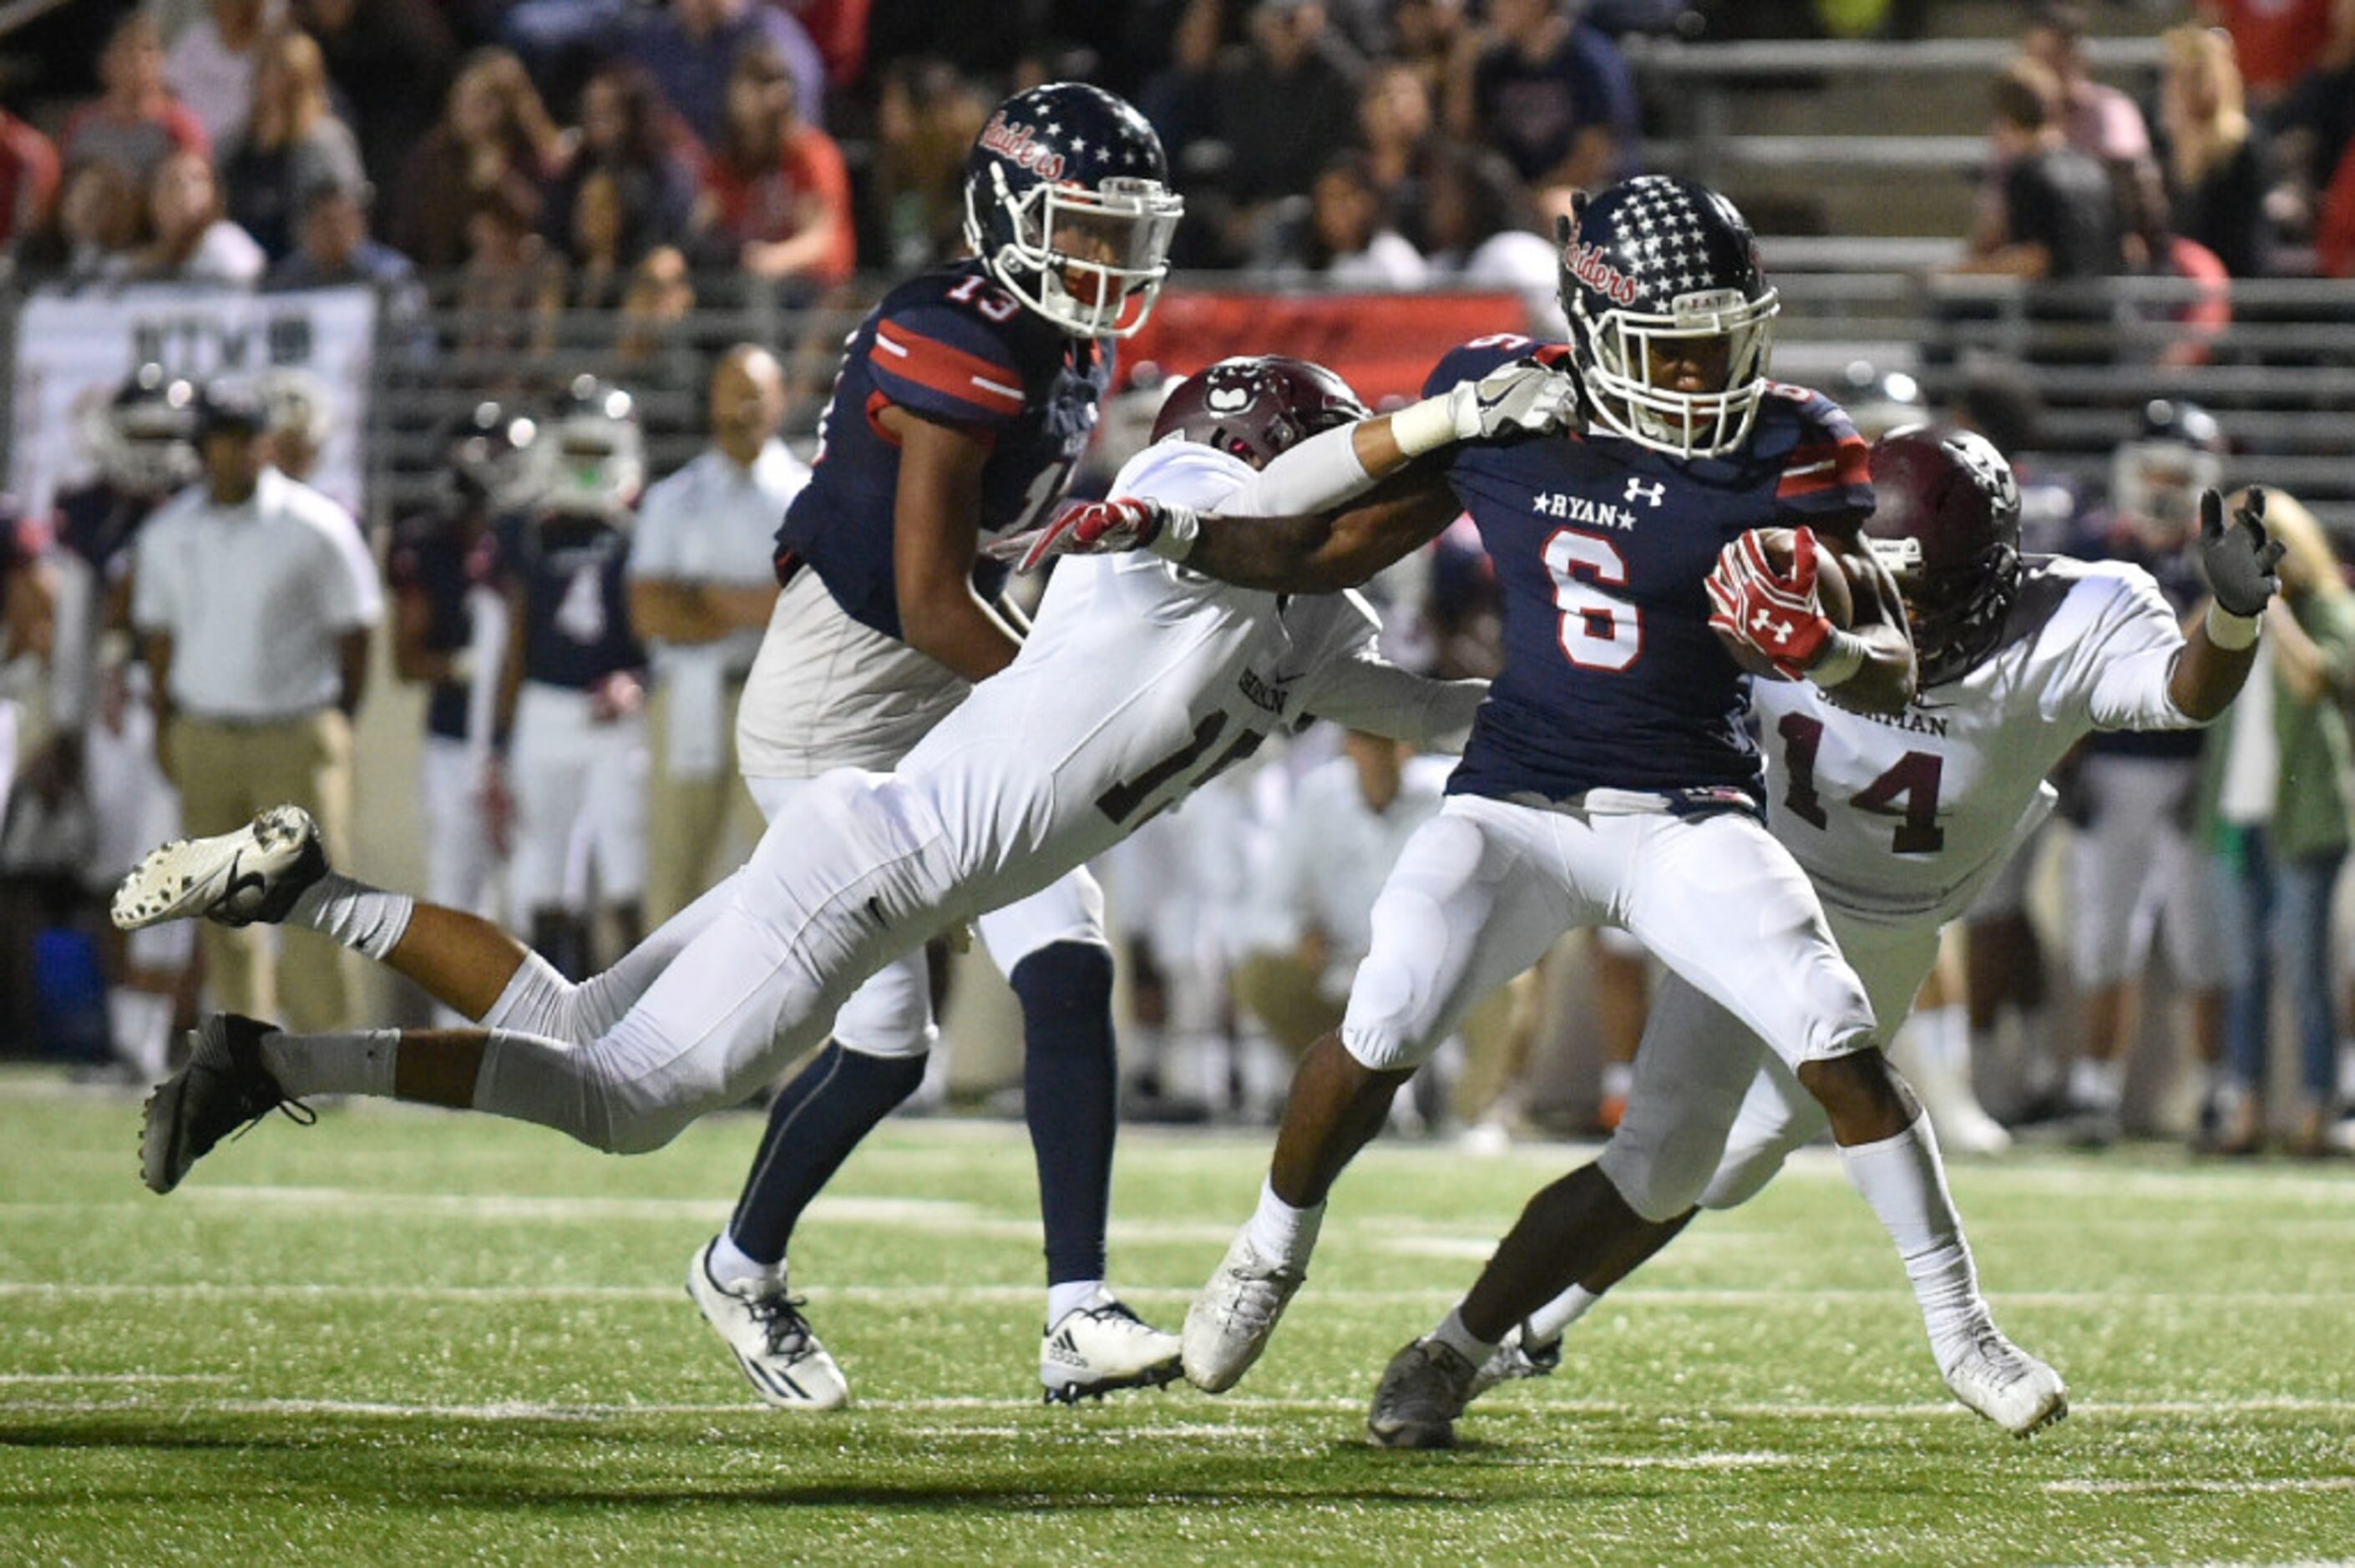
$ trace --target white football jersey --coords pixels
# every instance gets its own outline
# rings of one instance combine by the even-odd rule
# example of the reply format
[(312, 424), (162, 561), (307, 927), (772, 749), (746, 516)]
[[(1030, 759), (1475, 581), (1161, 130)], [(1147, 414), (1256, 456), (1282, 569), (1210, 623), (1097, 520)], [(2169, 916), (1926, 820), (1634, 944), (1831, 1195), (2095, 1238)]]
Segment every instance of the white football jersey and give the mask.
[(2172, 703), (2168, 685), (2184, 637), (2174, 613), (2147, 573), (2128, 565), (2053, 557), (2030, 560), (1999, 649), (1960, 679), (1923, 691), (1902, 715), (1873, 716), (1839, 708), (1813, 683), (1754, 681), (1753, 697), (1768, 772), (1770, 828), (1810, 875), (1828, 908), (1863, 921), (1942, 923), (1957, 916), (2051, 807), (2055, 796), (2044, 777), (2081, 737), (2092, 730), (2196, 728)]
[[(1067, 558), (1060, 563), (1017, 661), (982, 683), (902, 760), (896, 775), (926, 797), (943, 819), (960, 879), (980, 879), (993, 895), (1040, 867), (1080, 864), (1212, 776), (1252, 755), (1269, 736), (1320, 716), (1429, 745), (1461, 738), (1485, 684), (1425, 681), (1388, 665), (1373, 649), (1378, 618), (1357, 593), (1284, 596), (1226, 585), (1144, 552)], [(1123, 468), (1112, 493), (1249, 515), (1254, 470), (1240, 460), (1199, 444), (1170, 440), (1145, 450)]]

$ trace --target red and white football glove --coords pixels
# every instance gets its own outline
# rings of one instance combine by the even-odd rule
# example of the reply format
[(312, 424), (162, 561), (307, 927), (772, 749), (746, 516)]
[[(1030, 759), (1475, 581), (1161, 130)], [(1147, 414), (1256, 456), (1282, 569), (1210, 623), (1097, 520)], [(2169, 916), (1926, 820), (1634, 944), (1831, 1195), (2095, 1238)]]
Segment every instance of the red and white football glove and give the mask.
[(1042, 526), (1001, 537), (983, 546), (983, 553), (994, 560), (1013, 562), (1018, 574), (1028, 575), (1057, 556), (1107, 554), (1146, 548), (1172, 560), (1183, 560), (1199, 532), (1199, 514), (1194, 509), (1140, 498), (1124, 498), (1070, 505)]
[(1782, 679), (1802, 679), (1822, 655), (1838, 630), (1824, 611), (1817, 583), (1817, 542), (1811, 529), (1793, 529), (1794, 553), (1788, 573), (1777, 569), (1761, 544), (1759, 530), (1747, 531), (1724, 546), (1704, 584), (1711, 604), (1710, 625), (1757, 652)]

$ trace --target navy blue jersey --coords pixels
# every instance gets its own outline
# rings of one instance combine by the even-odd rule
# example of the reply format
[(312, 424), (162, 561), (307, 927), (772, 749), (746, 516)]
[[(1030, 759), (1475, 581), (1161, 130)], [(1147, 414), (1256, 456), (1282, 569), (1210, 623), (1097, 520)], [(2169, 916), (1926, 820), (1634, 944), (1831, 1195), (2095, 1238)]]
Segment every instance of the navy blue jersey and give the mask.
[[(388, 560), (388, 577), (397, 594), (421, 596), (429, 610), (424, 643), (428, 652), (453, 655), (469, 646), (474, 631), (467, 600), (470, 590), (491, 582), (498, 558), (497, 545), (490, 529), (470, 530), (463, 519), (429, 512), (398, 523)], [(432, 736), (465, 740), (469, 690), (463, 682), (434, 681), (429, 690), (426, 729)]]
[[(2152, 550), (2126, 520), (2102, 510), (2080, 517), (2068, 535), (2065, 553), (2079, 559), (2119, 561), (2147, 571), (2180, 620), (2208, 597), (2205, 580), (2193, 558), (2193, 546), (2189, 541), (2181, 550), (2163, 552)], [(2096, 730), (2084, 738), (2082, 748), (2088, 753), (2160, 758), (2190, 759), (2200, 756), (2206, 740), (2202, 730)]]
[(101, 480), (56, 494), (57, 542), (89, 564), (99, 582), (112, 581), (130, 569), (132, 546), (139, 529), (166, 498), (123, 492)]
[(646, 658), (630, 626), (625, 577), (628, 537), (608, 523), (591, 518), (550, 514), (522, 526), (502, 530), (501, 552), (507, 573), (522, 581), (524, 595), (524, 679), (549, 684), (587, 691), (615, 673), (643, 668)]
[[(780, 576), (792, 557), (815, 569), (846, 613), (894, 639), (903, 636), (896, 599), (893, 549), (899, 449), (876, 418), (885, 404), (988, 437), (994, 449), (982, 475), (980, 529), (984, 540), (1028, 525), (1060, 500), (1092, 430), (1114, 366), (1111, 346), (1074, 338), (1024, 308), (995, 283), (976, 260), (931, 270), (892, 290), (850, 336), (823, 422), (811, 482), (793, 500), (778, 535)], [(994, 598), (1005, 582), (1006, 566), (977, 560), (972, 577), (983, 599)]]
[[(1762, 794), (1761, 762), (1743, 722), (1747, 680), (1710, 631), (1704, 580), (1724, 544), (1752, 527), (1815, 524), (1868, 514), (1872, 504), (1864, 445), (1837, 405), (1813, 392), (1775, 385), (1763, 402), (1744, 450), (1723, 460), (1679, 460), (1607, 435), (1455, 447), (1447, 472), (1493, 563), (1503, 599), (1505, 659), (1449, 789), (1501, 798), (1528, 793), (1559, 800), (1594, 788)], [(1510, 336), (1485, 338), (1450, 352), (1426, 383), (1434, 394), (1533, 352), (1550, 359), (1570, 351)]]

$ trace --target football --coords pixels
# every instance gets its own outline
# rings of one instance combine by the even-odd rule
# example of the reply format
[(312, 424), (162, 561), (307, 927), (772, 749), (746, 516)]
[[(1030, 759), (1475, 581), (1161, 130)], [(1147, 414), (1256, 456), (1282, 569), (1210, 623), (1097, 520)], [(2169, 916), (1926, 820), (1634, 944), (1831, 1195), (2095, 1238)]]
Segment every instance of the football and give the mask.
[[(1833, 546), (1818, 535), (1816, 557), (1817, 593), (1826, 616), (1835, 627), (1845, 630), (1852, 625), (1853, 601), (1849, 577)], [(1736, 664), (1749, 673), (1780, 680), (1770, 661), (1757, 648), (1721, 628), (1713, 628), (1722, 647)], [(1754, 530), (1762, 549), (1779, 575), (1789, 572), (1796, 558), (1796, 533), (1788, 527), (1769, 527)]]

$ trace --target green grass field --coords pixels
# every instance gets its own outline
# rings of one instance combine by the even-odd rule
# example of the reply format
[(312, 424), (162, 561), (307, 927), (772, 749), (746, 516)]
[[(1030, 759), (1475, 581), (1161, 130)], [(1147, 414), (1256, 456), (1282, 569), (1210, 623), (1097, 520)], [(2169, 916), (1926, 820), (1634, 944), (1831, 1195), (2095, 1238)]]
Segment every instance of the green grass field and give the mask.
[[(1380, 1146), (1344, 1182), (1314, 1273), (1264, 1361), (1233, 1394), (1147, 1391), (1075, 1411), (1037, 1404), (1038, 1242), (1028, 1149), (1018, 1126), (922, 1121), (889, 1127), (847, 1169), (796, 1242), (796, 1272), (859, 1404), (834, 1416), (795, 1417), (758, 1407), (679, 1289), (687, 1258), (725, 1213), (758, 1130), (751, 1117), (715, 1118), (656, 1156), (611, 1160), (509, 1123), (368, 1106), (330, 1110), (310, 1132), (275, 1121), (215, 1155), (169, 1200), (136, 1183), (136, 1101), (20, 1072), (0, 1076), (0, 1557), (30, 1563), (543, 1561), (1718, 1562), (2269, 1561), (2355, 1557), (2355, 1172), (2326, 1168), (2190, 1166), (2169, 1151), (2087, 1160), (2043, 1155), (1955, 1173), (1986, 1281), (2009, 1331), (2061, 1364), (2076, 1395), (2066, 1424), (2022, 1445), (1945, 1402), (1888, 1247), (1829, 1158), (1810, 1154), (1749, 1209), (1703, 1222), (1576, 1330), (1559, 1376), (1490, 1395), (1451, 1455), (1391, 1455), (1363, 1443), (1363, 1404), (1389, 1352), (1445, 1309), (1528, 1192), (1585, 1154), (1557, 1146), (1482, 1160), (1437, 1146)], [(1123, 1144), (1113, 1261), (1132, 1303), (1172, 1326), (1257, 1191), (1266, 1137), (1138, 1134)]]

